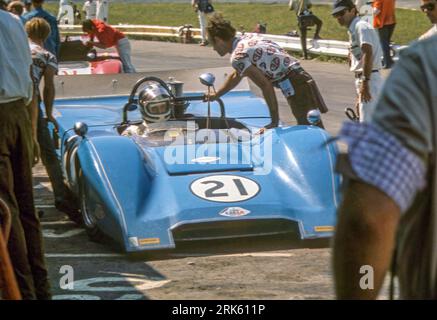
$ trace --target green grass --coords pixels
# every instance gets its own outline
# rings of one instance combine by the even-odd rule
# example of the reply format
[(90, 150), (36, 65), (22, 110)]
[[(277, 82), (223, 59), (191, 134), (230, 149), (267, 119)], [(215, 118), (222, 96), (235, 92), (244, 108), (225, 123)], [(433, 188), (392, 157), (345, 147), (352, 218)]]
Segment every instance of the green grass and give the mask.
[[(111, 3), (110, 10), (110, 23), (155, 25), (172, 26), (179, 26), (185, 24), (192, 24), (198, 28), (198, 19), (187, 0), (187, 4), (133, 4)], [(297, 30), (296, 16), (293, 12), (288, 10), (287, 6), (283, 4), (237, 4), (215, 3), (215, 9), (223, 14), (238, 29), (243, 25), (246, 31), (251, 31), (259, 20), (267, 24), (267, 32), (271, 34), (285, 34), (291, 30)], [(393, 41), (399, 44), (407, 44), (429, 29), (431, 25), (425, 15), (419, 11), (415, 11), (403, 9), (397, 9), (397, 19), (398, 23), (395, 30)], [(312, 10), (324, 23), (321, 35), (324, 39), (348, 40), (346, 30), (338, 25), (336, 21), (330, 14), (330, 6), (316, 5)], [(47, 4), (46, 8), (53, 13), (57, 13), (58, 4)]]

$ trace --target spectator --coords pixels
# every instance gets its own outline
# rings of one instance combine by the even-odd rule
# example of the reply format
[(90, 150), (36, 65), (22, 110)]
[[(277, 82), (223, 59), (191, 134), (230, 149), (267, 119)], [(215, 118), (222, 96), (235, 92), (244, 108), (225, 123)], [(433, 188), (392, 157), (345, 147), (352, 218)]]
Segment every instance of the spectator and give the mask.
[(290, 0), (289, 5), (290, 10), (295, 11), (297, 19), (300, 32), (300, 36), (303, 55), (303, 59), (308, 59), (307, 44), (307, 31), (310, 26), (316, 25), (316, 29), (313, 40), (317, 40), (320, 39), (320, 33), (322, 26), (322, 21), (309, 10), (312, 6), (311, 0)]
[(78, 9), (76, 4), (71, 1), (70, 4), (72, 7), (73, 8), (74, 22), (75, 25), (81, 24), (82, 20), (81, 14), (79, 9)]
[(84, 13), (86, 21), (87, 20), (96, 19), (97, 6), (95, 1), (93, 0), (87, 0), (84, 4), (82, 10)]
[[(349, 145), (348, 158), (340, 156), (341, 160), (337, 165), (346, 183), (339, 212), (334, 242), (333, 260), (336, 292), (339, 299), (376, 299), (392, 260), (392, 271), (398, 278), (400, 299), (437, 299), (437, 241), (437, 172), (436, 168), (437, 134), (437, 100), (435, 94), (435, 85), (437, 81), (436, 36), (416, 43), (404, 50), (388, 77), (371, 122), (367, 124), (345, 124), (339, 134)], [(366, 266), (366, 275), (372, 270), (373, 290), (361, 288), (363, 274), (362, 266)]]
[[(50, 25), (42, 18), (34, 18), (26, 23), (25, 27), (28, 34), (33, 63), (32, 70), (32, 76), (38, 101), (39, 112), (38, 113), (37, 138), (41, 149), (41, 159), (47, 171), (53, 190), (55, 201), (55, 207), (60, 211), (66, 213), (73, 221), (78, 222), (79, 208), (75, 204), (74, 198), (70, 193), (64, 182), (62, 171), (48, 127), (48, 122), (53, 123), (57, 128), (57, 123), (52, 113), (55, 94), (54, 78), (58, 69), (56, 57), (50, 52), (44, 49), (43, 44), (50, 32)], [(43, 95), (41, 96), (39, 91), (40, 81), (44, 79)], [(42, 100), (44, 103), (46, 119), (40, 104)]]
[(67, 24), (69, 23), (65, 23), (63, 20), (64, 17), (68, 17), (68, 11), (66, 7), (67, 5), (68, 7), (68, 0), (60, 0), (59, 2), (58, 13), (57, 17), (56, 17), (59, 24)]
[(45, 19), (49, 23), (51, 31), (49, 36), (44, 44), (44, 48), (49, 51), (57, 57), (59, 56), (60, 44), (60, 36), (59, 32), (56, 18), (50, 13), (43, 9), (44, 0), (32, 0), (32, 4), (35, 9), (23, 16), (26, 22), (33, 18), (38, 17)]
[(7, 2), (3, 0), (0, 0), (0, 10), (7, 11), (8, 11), (7, 4)]
[(32, 5), (31, 0), (24, 0), (24, 8), (23, 15), (31, 11), (31, 7)]
[(200, 45), (204, 46), (208, 45), (206, 29), (207, 23), (207, 15), (213, 12), (214, 10), (210, 1), (208, 0), (192, 0), (192, 5), (198, 15), (201, 32), (201, 37), (202, 39)]
[(431, 29), (430, 29), (418, 39), (422, 40), (430, 37), (436, 34), (437, 34), (437, 2), (434, 0), (422, 0), (421, 3), (422, 4), (420, 8), (421, 8), (422, 12), (426, 13), (426, 14), (430, 21), (433, 25)]
[(32, 61), (25, 31), (20, 21), (7, 12), (0, 11), (0, 57), (0, 129), (0, 191), (0, 196), (7, 204), (11, 211), (12, 224), (8, 244), (8, 249), (21, 294), (24, 299), (50, 299), (51, 295), (44, 258), (43, 243), (40, 223), (34, 205), (32, 175), (32, 161), (37, 154), (36, 131), (36, 101), (33, 97), (33, 86), (30, 71)]
[(368, 121), (372, 114), (383, 83), (383, 79), (379, 71), (382, 67), (381, 61), (382, 53), (378, 35), (371, 25), (357, 16), (358, 12), (352, 0), (336, 0), (334, 4), (332, 14), (341, 26), (347, 27), (350, 40), (350, 69), (355, 75), (355, 84), (357, 92), (357, 107), (360, 121)]
[(22, 16), (24, 9), (24, 5), (22, 2), (18, 1), (13, 1), (9, 3), (7, 8), (9, 12), (13, 13), (14, 14), (20, 18), (20, 20), (23, 24), (24, 26), (25, 21), (23, 17)]
[(108, 23), (109, 5), (109, 0), (96, 0), (96, 19), (99, 20), (103, 21), (106, 23)]
[(373, 12), (374, 16), (373, 23), (374, 28), (378, 30), (381, 45), (383, 53), (383, 66), (385, 69), (389, 69), (392, 67), (393, 63), (390, 52), (390, 44), (393, 33), (396, 25), (395, 10), (395, 0), (375, 0), (373, 3)]
[(243, 77), (248, 77), (261, 89), (270, 112), (271, 122), (266, 128), (277, 127), (279, 122), (278, 105), (274, 89), (274, 85), (281, 89), (289, 104), (298, 124), (309, 124), (307, 120), (307, 114), (310, 109), (318, 108), (323, 112), (328, 111), (312, 77), (302, 68), (297, 60), (292, 57), (284, 50), (275, 43), (264, 39), (256, 34), (246, 34), (241, 37), (236, 37), (236, 29), (219, 14), (214, 14), (209, 19), (207, 30), (209, 39), (215, 51), (221, 56), (231, 53), (231, 61), (234, 72), (225, 80), (225, 84), (214, 94), (207, 95), (206, 99), (213, 100), (219, 98), (237, 86)]
[[(87, 42), (87, 46), (91, 47), (96, 46), (96, 47), (105, 49), (110, 47), (115, 46), (122, 62), (123, 68), (124, 73), (136, 73), (135, 69), (131, 62), (131, 48), (130, 43), (123, 33), (110, 26), (102, 21), (98, 20), (85, 20), (82, 24), (82, 30), (86, 33), (91, 37), (91, 41)], [(95, 36), (100, 42), (93, 42)]]

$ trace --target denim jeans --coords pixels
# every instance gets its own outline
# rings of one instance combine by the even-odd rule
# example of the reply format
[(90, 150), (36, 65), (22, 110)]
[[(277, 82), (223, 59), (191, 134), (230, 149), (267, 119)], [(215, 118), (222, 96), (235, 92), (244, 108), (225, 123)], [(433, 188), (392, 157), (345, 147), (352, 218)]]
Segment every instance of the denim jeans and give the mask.
[(395, 24), (391, 24), (393, 25), (386, 25), (379, 29), (378, 30), (381, 45), (383, 53), (383, 63), (384, 67), (389, 68), (393, 65), (393, 61), (390, 54), (390, 42), (395, 28)]

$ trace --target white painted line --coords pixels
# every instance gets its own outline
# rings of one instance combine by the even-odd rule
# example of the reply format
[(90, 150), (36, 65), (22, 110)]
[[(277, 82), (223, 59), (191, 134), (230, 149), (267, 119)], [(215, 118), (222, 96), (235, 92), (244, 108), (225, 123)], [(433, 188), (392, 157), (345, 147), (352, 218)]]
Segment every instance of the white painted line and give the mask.
[(54, 208), (56, 207), (53, 205), (35, 205), (35, 208), (39, 209), (43, 209)]
[(281, 257), (286, 258), (293, 257), (296, 255), (293, 253), (272, 253), (266, 252), (264, 253), (255, 253), (233, 254), (226, 254), (222, 255), (210, 254), (211, 253), (205, 254), (172, 254), (172, 256), (177, 257), (188, 257), (186, 258), (195, 257), (209, 257), (213, 258), (218, 257), (216, 258), (227, 257)]
[(48, 258), (107, 258), (118, 257), (122, 257), (125, 255), (119, 254), (104, 254), (94, 253), (90, 253), (88, 254), (45, 254), (45, 257)]
[(41, 222), (41, 225), (61, 225), (72, 224), (76, 224), (73, 221), (65, 220), (61, 221), (51, 221)]
[(45, 229), (42, 231), (44, 239), (45, 238), (58, 238), (56, 239), (62, 238), (66, 238), (73, 237), (82, 233), (86, 231), (84, 229), (74, 228), (76, 229), (69, 230), (65, 232), (59, 233), (52, 229)]

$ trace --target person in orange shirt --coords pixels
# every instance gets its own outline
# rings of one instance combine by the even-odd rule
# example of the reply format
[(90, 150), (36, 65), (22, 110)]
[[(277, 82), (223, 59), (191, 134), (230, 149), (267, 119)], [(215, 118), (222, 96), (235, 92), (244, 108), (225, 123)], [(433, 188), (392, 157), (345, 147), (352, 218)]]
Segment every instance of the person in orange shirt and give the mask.
[[(135, 73), (136, 71), (131, 61), (131, 47), (129, 41), (122, 32), (119, 31), (102, 21), (97, 19), (89, 20), (89, 19), (82, 22), (82, 30), (86, 33), (91, 37), (91, 41), (87, 41), (87, 46), (92, 47), (94, 46), (100, 48), (104, 49), (115, 46), (116, 48), (123, 66), (123, 71), (126, 73)], [(99, 42), (93, 42), (95, 36)]]
[(389, 69), (393, 65), (393, 61), (390, 54), (390, 43), (395, 27), (396, 23), (395, 12), (395, 0), (375, 0), (373, 3), (374, 14), (373, 27), (378, 30), (382, 49), (383, 51), (383, 65), (385, 69)]

